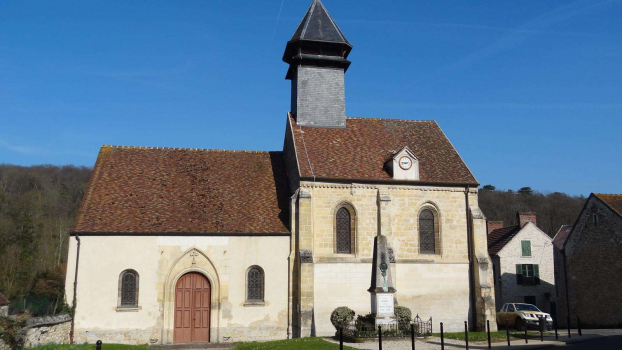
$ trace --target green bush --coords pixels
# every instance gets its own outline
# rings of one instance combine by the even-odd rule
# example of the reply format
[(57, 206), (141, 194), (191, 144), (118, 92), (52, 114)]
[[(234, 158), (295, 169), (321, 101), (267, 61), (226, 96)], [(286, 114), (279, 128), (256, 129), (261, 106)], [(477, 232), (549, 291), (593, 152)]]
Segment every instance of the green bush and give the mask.
[(26, 325), (26, 321), (23, 319), (19, 319), (15, 320), (8, 318), (4, 317), (0, 317), (0, 338), (8, 345), (13, 349), (20, 348), (23, 346), (23, 330)]
[(337, 330), (345, 328), (353, 319), (356, 313), (351, 309), (347, 307), (338, 307), (332, 312), (331, 317), (331, 322), (336, 329)]
[(410, 328), (410, 323), (412, 320), (412, 313), (410, 309), (406, 307), (402, 306), (396, 306), (394, 309), (395, 315), (397, 319), (398, 323), (398, 326), (399, 330), (404, 331), (408, 331)]

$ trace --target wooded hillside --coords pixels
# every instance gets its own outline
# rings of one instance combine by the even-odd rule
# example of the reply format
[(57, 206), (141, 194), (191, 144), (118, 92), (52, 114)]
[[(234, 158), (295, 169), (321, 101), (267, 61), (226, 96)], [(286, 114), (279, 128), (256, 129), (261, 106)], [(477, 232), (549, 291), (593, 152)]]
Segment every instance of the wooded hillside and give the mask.
[[(37, 314), (55, 313), (62, 307), (65, 269), (69, 232), (90, 175), (90, 168), (70, 166), (39, 166), (25, 167), (10, 165), (0, 165), (0, 292), (13, 301), (12, 312), (25, 308)], [(516, 223), (516, 212), (521, 211), (536, 211), (538, 216), (538, 226), (550, 235), (554, 235), (562, 224), (573, 224), (586, 199), (560, 193), (542, 194), (525, 187), (517, 191), (496, 191), (493, 186), (488, 185), (480, 190), (479, 205), (490, 221), (503, 220), (507, 227)]]
[[(53, 303), (53, 309), (62, 306), (62, 297), (58, 301), (57, 294), (62, 292), (64, 281), (59, 285), (59, 278), (64, 279), (64, 264), (67, 256), (68, 236), (75, 215), (90, 175), (90, 168), (70, 166), (51, 166), (47, 165), (27, 167), (1, 164), (0, 169), (0, 293), (8, 297), (14, 304), (24, 305), (23, 298), (28, 295), (32, 301), (27, 301), (35, 309), (40, 304)], [(49, 313), (44, 310), (40, 313)]]
[(537, 216), (537, 226), (552, 237), (554, 236), (562, 225), (573, 225), (581, 210), (587, 198), (583, 196), (571, 196), (560, 192), (556, 192), (545, 194), (534, 191), (528, 187), (524, 187), (515, 192), (511, 190), (507, 191), (498, 191), (492, 185), (487, 185), (480, 189), (479, 196), (479, 206), (489, 221), (504, 221), (504, 226), (510, 226), (518, 224), (517, 219), (517, 212), (525, 212), (529, 211), (536, 212)]

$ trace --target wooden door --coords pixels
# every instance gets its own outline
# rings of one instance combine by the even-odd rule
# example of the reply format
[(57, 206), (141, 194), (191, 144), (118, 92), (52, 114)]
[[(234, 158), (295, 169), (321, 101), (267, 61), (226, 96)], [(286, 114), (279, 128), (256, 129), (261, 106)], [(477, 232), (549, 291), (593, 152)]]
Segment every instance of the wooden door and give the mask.
[(181, 277), (177, 283), (176, 287), (175, 298), (174, 343), (185, 343), (200, 342), (205, 343), (209, 342), (210, 324), (210, 310), (211, 292), (209, 282), (205, 276), (197, 273), (190, 273)]

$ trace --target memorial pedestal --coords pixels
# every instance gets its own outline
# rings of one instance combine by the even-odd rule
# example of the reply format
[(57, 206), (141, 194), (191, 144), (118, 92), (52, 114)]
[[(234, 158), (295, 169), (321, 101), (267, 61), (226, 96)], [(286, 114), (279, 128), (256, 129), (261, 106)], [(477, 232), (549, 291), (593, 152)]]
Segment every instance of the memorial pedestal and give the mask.
[(375, 317), (375, 327), (396, 324), (397, 320), (394, 313), (394, 296), (392, 292), (372, 292), (371, 295), (372, 313)]

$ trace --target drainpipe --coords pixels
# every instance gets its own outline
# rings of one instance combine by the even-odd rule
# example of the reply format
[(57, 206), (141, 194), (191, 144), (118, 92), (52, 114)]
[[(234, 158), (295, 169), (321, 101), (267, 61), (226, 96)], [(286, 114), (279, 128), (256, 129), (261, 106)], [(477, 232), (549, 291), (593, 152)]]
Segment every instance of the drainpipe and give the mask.
[(568, 274), (567, 270), (566, 253), (565, 248), (562, 252), (563, 257), (564, 269), (565, 290), (567, 307), (567, 325), (569, 330), (571, 325), (570, 320), (571, 311), (570, 306), (569, 293), (568, 280), (567, 276)]
[(70, 344), (74, 344), (74, 335), (75, 317), (77, 302), (77, 288), (79, 259), (80, 253), (80, 248), (81, 242), (77, 232), (75, 237), (77, 241), (77, 251), (76, 260), (75, 273), (73, 291), (73, 298), (72, 305), (73, 313), (71, 322), (70, 337)]
[(468, 256), (469, 264), (469, 282), (470, 306), (469, 321), (470, 329), (474, 330), (477, 312), (476, 309), (475, 283), (474, 278), (474, 266), (473, 251), (472, 230), (470, 222), (470, 215), (469, 211), (470, 207), (468, 195), (469, 195), (470, 186), (466, 186), (465, 193), (466, 210), (465, 212), (466, 216), (467, 232)]

